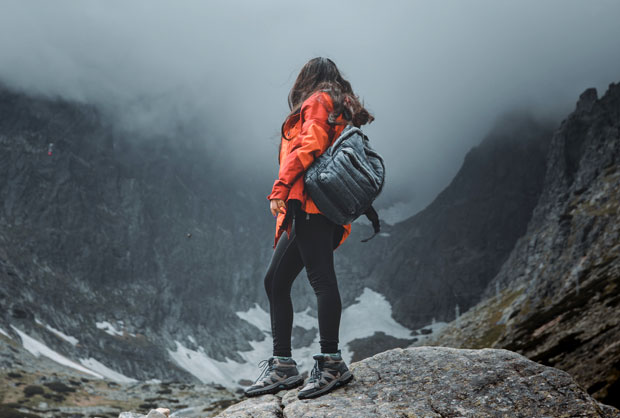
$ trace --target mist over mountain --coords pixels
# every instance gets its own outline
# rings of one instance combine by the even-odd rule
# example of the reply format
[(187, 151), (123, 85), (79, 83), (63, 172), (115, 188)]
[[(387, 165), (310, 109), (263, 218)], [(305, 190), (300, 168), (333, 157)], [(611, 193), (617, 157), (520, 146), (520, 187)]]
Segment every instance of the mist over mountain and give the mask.
[[(260, 269), (252, 259), (268, 260), (270, 247), (260, 243), (269, 241), (271, 229), (267, 223), (249, 225), (263, 197), (249, 190), (238, 190), (201, 143), (190, 139), (162, 138), (141, 142), (119, 137), (102, 121), (96, 109), (84, 105), (23, 96), (3, 89), (0, 102), (3, 117), (0, 123), (2, 147), (2, 239), (3, 261), (9, 275), (3, 281), (9, 292), (7, 312), (31, 322), (36, 318), (71, 335), (79, 335), (84, 356), (110, 356), (117, 348), (119, 356), (126, 357), (127, 349), (112, 337), (107, 344), (93, 343), (99, 337), (111, 337), (94, 325), (98, 322), (123, 322), (126, 332), (148, 336), (149, 329), (182, 337), (184, 333), (179, 323), (188, 323), (207, 340), (218, 334), (209, 324), (218, 320), (230, 324), (219, 329), (241, 346), (256, 333), (232, 314), (230, 300), (223, 295), (233, 295), (241, 279), (247, 292), (234, 301), (232, 307), (247, 305), (258, 294)], [(155, 377), (137, 364), (129, 364), (125, 373)], [(138, 364), (144, 360), (145, 340), (135, 347)], [(213, 343), (213, 356), (229, 351)], [(190, 294), (196, 303), (187, 303)], [(230, 196), (227, 200), (210, 196)]]
[[(328, 56), (334, 60), (377, 119), (365, 129), (386, 161), (388, 181), (376, 205), (382, 209), (400, 202), (410, 202), (407, 218), (428, 205), (452, 180), (468, 150), (479, 143), (499, 115), (516, 108), (530, 109), (534, 115), (559, 122), (572, 108), (575, 97), (590, 85), (602, 91), (620, 70), (620, 30), (617, 24), (620, 4), (605, 0), (592, 3), (560, 0), (501, 4), (491, 0), (451, 1), (448, 5), (417, 1), (392, 1), (387, 3), (320, 0), (309, 7), (280, 0), (224, 2), (198, 2), (138, 1), (98, 4), (59, 0), (52, 4), (6, 0), (0, 14), (0, 80), (13, 89), (95, 105), (114, 121), (114, 126), (137, 137), (177, 136), (178, 129), (190, 130), (215, 153), (221, 150), (231, 173), (245, 173), (265, 182), (267, 189), (277, 173), (276, 160), (280, 125), (288, 110), (286, 97), (301, 66), (313, 56)], [(324, 18), (327, 10), (333, 19)]]

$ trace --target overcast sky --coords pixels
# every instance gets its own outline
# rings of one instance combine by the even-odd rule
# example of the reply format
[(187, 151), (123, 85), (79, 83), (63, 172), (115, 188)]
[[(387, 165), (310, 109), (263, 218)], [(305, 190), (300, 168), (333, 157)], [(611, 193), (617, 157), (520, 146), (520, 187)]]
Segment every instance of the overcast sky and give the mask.
[(149, 134), (173, 133), (176, 126), (190, 125), (205, 133), (205, 140), (218, 141), (235, 150), (231, 168), (253, 164), (251, 170), (265, 177), (268, 190), (277, 172), (276, 156), (280, 124), (287, 111), (286, 96), (301, 66), (313, 56), (332, 57), (377, 119), (367, 130), (373, 144), (386, 159), (388, 180), (381, 202), (414, 199), (414, 206), (428, 203), (455, 175), (467, 150), (480, 141), (498, 115), (515, 107), (528, 108), (544, 117), (562, 118), (572, 109), (579, 94), (587, 87), (597, 87), (601, 96), (611, 82), (620, 82), (620, 2), (609, 0), (583, 1), (558, 0), (532, 1), (316, 1), (308, 2), (265, 0), (227, 1), (54, 1), (0, 0), (0, 82), (26, 90), (94, 103), (115, 112), (120, 125)]

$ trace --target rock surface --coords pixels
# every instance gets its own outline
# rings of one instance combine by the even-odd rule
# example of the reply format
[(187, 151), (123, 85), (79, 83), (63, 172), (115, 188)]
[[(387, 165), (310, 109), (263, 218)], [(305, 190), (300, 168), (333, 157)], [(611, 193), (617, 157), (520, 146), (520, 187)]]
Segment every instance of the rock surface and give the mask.
[(513, 252), (486, 290), (484, 300), (423, 344), (469, 348), (487, 347), (506, 348), (520, 353), (536, 361), (568, 371), (591, 394), (603, 402), (620, 408), (620, 84), (612, 84), (604, 96), (598, 99), (595, 89), (588, 89), (582, 94), (574, 112), (565, 119), (554, 135), (549, 149), (548, 166), (543, 189), (526, 234), (518, 241)]
[(159, 408), (150, 410), (148, 414), (136, 414), (129, 412), (124, 412), (120, 414), (118, 418), (169, 418), (170, 414), (170, 410), (166, 408)]
[(549, 416), (558, 417), (620, 417), (620, 412), (616, 409), (599, 403), (584, 391), (568, 373), (536, 363), (516, 353), (501, 349), (458, 349), (443, 347), (418, 347), (391, 350), (352, 364), (350, 368), (354, 374), (354, 380), (346, 386), (316, 399), (299, 401), (296, 396), (298, 389), (249, 399), (226, 409), (218, 417), (414, 417), (535, 417)]

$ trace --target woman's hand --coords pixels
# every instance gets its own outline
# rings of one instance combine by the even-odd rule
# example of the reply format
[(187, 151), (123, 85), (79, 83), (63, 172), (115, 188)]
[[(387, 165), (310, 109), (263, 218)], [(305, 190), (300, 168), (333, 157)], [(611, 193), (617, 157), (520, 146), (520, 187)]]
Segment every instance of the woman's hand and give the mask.
[(274, 217), (279, 213), (285, 213), (285, 203), (283, 200), (279, 199), (272, 199), (274, 200), (270, 200), (270, 208), (271, 212)]

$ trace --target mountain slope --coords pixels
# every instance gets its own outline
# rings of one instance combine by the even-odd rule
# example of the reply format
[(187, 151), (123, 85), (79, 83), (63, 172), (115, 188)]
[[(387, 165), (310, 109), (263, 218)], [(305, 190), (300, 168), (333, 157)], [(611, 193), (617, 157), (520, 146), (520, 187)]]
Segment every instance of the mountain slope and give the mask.
[(598, 99), (595, 89), (588, 89), (581, 96), (574, 112), (565, 119), (554, 135), (550, 147), (543, 191), (525, 236), (519, 240), (510, 256), (485, 292), (485, 300), (444, 329), (434, 340), (433, 344), (461, 347), (500, 347), (517, 351), (539, 362), (566, 370), (576, 377), (578, 382), (599, 400), (618, 406), (620, 397), (620, 298), (619, 294), (620, 284), (620, 84), (611, 84), (604, 96)]
[(481, 144), (468, 152), (461, 168), (453, 180), (428, 207), (416, 215), (387, 229), (389, 236), (376, 239), (368, 244), (361, 244), (354, 238), (348, 248), (343, 248), (342, 254), (365, 254), (365, 260), (349, 257), (363, 266), (351, 266), (366, 275), (363, 284), (385, 295), (392, 304), (395, 319), (412, 329), (430, 324), (433, 320), (448, 321), (454, 318), (456, 309), (465, 310), (477, 302), (489, 281), (495, 276), (519, 237), (524, 233), (541, 190), (546, 161), (545, 156), (552, 131), (549, 123), (538, 121), (528, 114), (512, 113), (500, 119)]
[[(117, 133), (94, 108), (86, 105), (33, 97), (0, 88), (0, 276), (2, 281), (0, 326), (11, 333), (9, 322), (60, 352), (78, 358), (96, 358), (125, 375), (141, 378), (175, 376), (187, 379), (189, 374), (170, 363), (169, 352), (177, 339), (194, 348), (189, 335), (213, 357), (221, 359), (231, 351), (220, 343), (225, 340), (237, 347), (249, 349), (248, 340), (262, 338), (262, 334), (235, 315), (235, 309), (247, 308), (262, 289), (261, 267), (268, 255), (268, 245), (271, 228), (267, 223), (251, 223), (254, 208), (265, 198), (254, 192), (242, 196), (223, 168), (226, 164), (208, 153), (200, 139), (179, 132), (180, 138), (135, 138)], [(80, 340), (75, 347), (56, 337), (35, 319)], [(240, 300), (230, 299), (242, 285), (245, 290)], [(212, 196), (229, 195), (227, 202)], [(159, 340), (170, 341), (168, 347), (160, 345)], [(241, 263), (238, 254), (248, 254)]]

